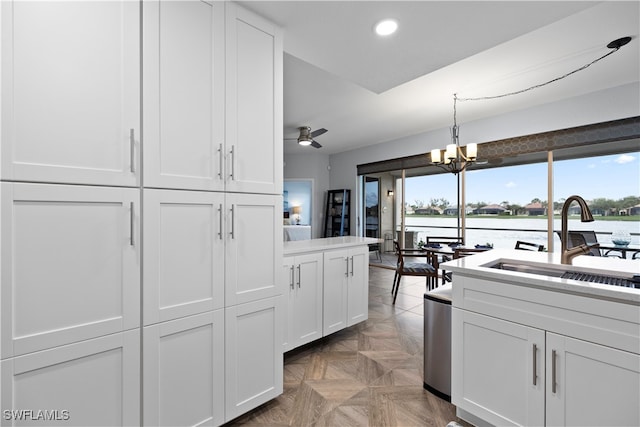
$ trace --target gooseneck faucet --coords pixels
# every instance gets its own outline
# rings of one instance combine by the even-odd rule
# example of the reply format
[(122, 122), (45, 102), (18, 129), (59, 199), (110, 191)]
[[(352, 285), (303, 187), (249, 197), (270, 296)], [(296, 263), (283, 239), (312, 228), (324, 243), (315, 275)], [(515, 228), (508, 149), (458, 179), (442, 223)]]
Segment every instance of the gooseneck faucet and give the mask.
[(581, 211), (581, 222), (593, 222), (594, 219), (585, 201), (581, 196), (573, 195), (565, 200), (561, 214), (561, 264), (570, 264), (573, 258), (579, 255), (589, 253), (590, 249), (588, 245), (581, 245), (568, 249), (568, 211), (572, 202), (575, 201), (580, 205)]

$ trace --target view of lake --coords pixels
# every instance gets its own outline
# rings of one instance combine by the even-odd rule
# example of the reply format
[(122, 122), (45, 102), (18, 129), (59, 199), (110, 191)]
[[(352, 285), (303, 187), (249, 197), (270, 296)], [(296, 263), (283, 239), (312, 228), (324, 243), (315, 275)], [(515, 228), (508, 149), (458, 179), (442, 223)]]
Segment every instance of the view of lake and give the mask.
[[(546, 232), (547, 218), (536, 218), (472, 217), (466, 219), (466, 241), (468, 246), (490, 243), (496, 248), (513, 248), (517, 240), (520, 240), (547, 245), (547, 236)], [(640, 244), (640, 221), (600, 220), (596, 217), (594, 222), (588, 223), (582, 223), (577, 219), (569, 219), (569, 230), (594, 230), (598, 235), (598, 240), (604, 244), (611, 243), (610, 233), (623, 230), (631, 234), (632, 244)], [(426, 236), (456, 236), (457, 217), (442, 217), (430, 216), (426, 217), (406, 216), (406, 230), (417, 232), (417, 242), (421, 239), (426, 240)], [(554, 229), (559, 231), (561, 227), (561, 219), (554, 219)], [(560, 241), (556, 234), (554, 238), (554, 247), (559, 248)], [(519, 230), (543, 230), (541, 231), (517, 231)], [(495, 229), (511, 229), (506, 231), (499, 231)], [(477, 230), (473, 228), (482, 228), (482, 230)]]

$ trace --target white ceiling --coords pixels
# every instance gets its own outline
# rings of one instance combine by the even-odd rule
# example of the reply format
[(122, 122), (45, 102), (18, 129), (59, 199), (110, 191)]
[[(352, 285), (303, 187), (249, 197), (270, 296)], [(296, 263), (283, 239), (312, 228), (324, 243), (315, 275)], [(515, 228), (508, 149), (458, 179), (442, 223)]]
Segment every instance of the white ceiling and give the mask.
[[(625, 84), (640, 81), (640, 2), (509, 1), (239, 1), (242, 5), (280, 25), (284, 31), (284, 138), (297, 138), (299, 126), (329, 129), (327, 133), (316, 138), (323, 148), (301, 147), (293, 140), (284, 141), (285, 153), (318, 153), (332, 154), (449, 126), (453, 120), (453, 94), (457, 92), (459, 98), (490, 96), (518, 90), (551, 80), (586, 64), (610, 51), (606, 46), (611, 41), (628, 35), (634, 39), (619, 51), (585, 70), (542, 88), (496, 100), (458, 102), (457, 119), (461, 123)], [(399, 22), (399, 31), (387, 39), (374, 34), (373, 25), (382, 18), (393, 18)]]

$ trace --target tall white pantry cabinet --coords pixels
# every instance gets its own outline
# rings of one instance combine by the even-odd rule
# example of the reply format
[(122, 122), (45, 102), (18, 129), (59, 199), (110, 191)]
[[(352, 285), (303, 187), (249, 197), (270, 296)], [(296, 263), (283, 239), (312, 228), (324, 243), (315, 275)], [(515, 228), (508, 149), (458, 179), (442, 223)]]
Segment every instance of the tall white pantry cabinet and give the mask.
[(282, 393), (281, 285), (282, 281), (282, 38), (278, 27), (230, 2), (145, 0), (97, 2), (0, 2), (1, 59), (0, 262), (0, 381), (1, 425), (33, 424), (91, 425), (220, 425)]

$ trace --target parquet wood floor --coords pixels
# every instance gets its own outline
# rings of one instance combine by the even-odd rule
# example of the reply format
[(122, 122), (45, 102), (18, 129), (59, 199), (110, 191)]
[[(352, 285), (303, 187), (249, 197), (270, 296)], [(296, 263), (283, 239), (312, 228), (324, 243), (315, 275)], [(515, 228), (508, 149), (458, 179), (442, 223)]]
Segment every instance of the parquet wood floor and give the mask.
[(456, 417), (454, 406), (423, 389), (423, 295), (425, 291), (424, 278), (404, 277), (395, 306), (392, 305), (391, 287), (394, 271), (370, 266), (369, 295), (369, 319), (363, 322), (285, 354), (284, 371), (284, 391), (281, 396), (230, 422), (228, 426), (429, 426), (445, 427), (450, 421), (456, 421), (465, 426), (469, 425)]

